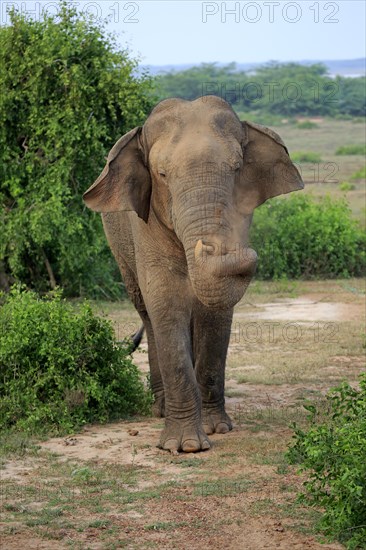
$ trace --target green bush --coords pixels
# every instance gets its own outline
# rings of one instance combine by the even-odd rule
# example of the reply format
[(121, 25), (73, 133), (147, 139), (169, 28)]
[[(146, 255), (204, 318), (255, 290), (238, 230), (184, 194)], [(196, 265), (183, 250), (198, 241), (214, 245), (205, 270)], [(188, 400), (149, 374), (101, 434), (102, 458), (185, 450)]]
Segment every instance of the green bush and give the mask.
[(353, 174), (352, 173), (351, 179), (365, 179), (366, 177), (366, 166), (363, 167), (363, 168)]
[(293, 162), (314, 163), (318, 163), (322, 161), (321, 157), (318, 153), (312, 152), (304, 152), (298, 151), (300, 152), (294, 152), (291, 154), (291, 158)]
[(318, 128), (318, 125), (315, 123), (311, 121), (307, 120), (296, 123), (296, 128), (299, 129), (313, 129)]
[(366, 266), (366, 234), (352, 218), (348, 203), (344, 198), (336, 200), (326, 196), (319, 203), (310, 195), (300, 193), (284, 198), (276, 198), (267, 202), (255, 211), (251, 234), (251, 242), (259, 257), (257, 276), (262, 279), (301, 278), (329, 278), (358, 276), (362, 275)]
[(306, 493), (301, 495), (300, 499), (308, 504), (324, 507), (325, 511), (318, 526), (330, 539), (338, 539), (349, 549), (366, 548), (366, 462), (365, 458), (366, 440), (366, 374), (362, 374), (360, 380), (360, 390), (355, 389), (346, 383), (330, 391), (327, 396), (327, 409), (328, 419), (320, 424), (318, 419), (319, 407), (311, 404), (306, 407), (309, 412), (310, 427), (304, 430), (295, 425), (294, 441), (287, 454), (290, 463), (301, 463), (301, 470), (308, 473), (309, 479), (305, 484)]
[(360, 144), (358, 145), (349, 145), (343, 146), (337, 149), (335, 153), (337, 155), (366, 155), (366, 145), (364, 144)]
[(348, 191), (355, 190), (355, 185), (346, 181), (339, 184), (339, 189), (342, 191)]
[(58, 290), (40, 299), (36, 293), (13, 287), (9, 295), (2, 295), (2, 305), (0, 311), (0, 361), (1, 365), (0, 382), (0, 418), (3, 429), (13, 427), (31, 432), (54, 431), (66, 432), (92, 421), (105, 421), (139, 412), (146, 413), (149, 401), (137, 368), (131, 361), (128, 345), (117, 345), (111, 322), (94, 315), (89, 305), (83, 304), (78, 312), (62, 298)]

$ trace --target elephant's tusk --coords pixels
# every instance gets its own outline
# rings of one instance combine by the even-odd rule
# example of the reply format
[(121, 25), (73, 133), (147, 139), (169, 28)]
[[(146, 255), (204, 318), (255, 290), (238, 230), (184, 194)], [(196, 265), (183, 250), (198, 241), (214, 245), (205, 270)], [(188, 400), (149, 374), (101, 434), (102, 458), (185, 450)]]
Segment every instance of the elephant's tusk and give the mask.
[(210, 255), (214, 254), (216, 248), (212, 245), (208, 245), (203, 243), (201, 239), (198, 241), (196, 245), (194, 255), (195, 253), (195, 260), (197, 261), (203, 260), (206, 256), (210, 254)]

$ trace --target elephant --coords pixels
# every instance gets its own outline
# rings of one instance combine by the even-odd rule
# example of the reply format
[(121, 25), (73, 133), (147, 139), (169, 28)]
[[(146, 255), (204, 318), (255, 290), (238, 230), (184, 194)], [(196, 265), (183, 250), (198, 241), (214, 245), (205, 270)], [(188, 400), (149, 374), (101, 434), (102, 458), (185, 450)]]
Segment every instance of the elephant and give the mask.
[(151, 385), (154, 396), (153, 414), (166, 418), (158, 446), (175, 454), (179, 452), (196, 452), (211, 448), (210, 434), (230, 432), (233, 423), (225, 410), (225, 366), (234, 308), (244, 294), (256, 270), (257, 254), (249, 245), (249, 231), (254, 209), (269, 198), (304, 188), (301, 176), (291, 161), (285, 145), (277, 133), (259, 124), (241, 121), (228, 103), (218, 96), (203, 96), (192, 101), (176, 98), (163, 100), (155, 106), (142, 127), (136, 127), (120, 138), (110, 151), (105, 168), (95, 182), (82, 196), (87, 207), (101, 214), (107, 240), (120, 269), (127, 292), (142, 320), (146, 332)]

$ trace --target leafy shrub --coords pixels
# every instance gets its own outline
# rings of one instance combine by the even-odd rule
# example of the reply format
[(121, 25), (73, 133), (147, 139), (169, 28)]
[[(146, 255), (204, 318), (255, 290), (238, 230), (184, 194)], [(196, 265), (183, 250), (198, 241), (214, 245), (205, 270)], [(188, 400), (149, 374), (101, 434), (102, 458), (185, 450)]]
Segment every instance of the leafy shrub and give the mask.
[(366, 177), (366, 166), (363, 167), (363, 168), (353, 174), (352, 173), (351, 179), (365, 179)]
[(339, 189), (342, 191), (350, 191), (355, 189), (355, 185), (351, 183), (344, 181), (346, 182), (342, 182), (339, 186)]
[(335, 153), (337, 155), (366, 155), (366, 145), (364, 144), (360, 144), (358, 145), (349, 145), (343, 146), (337, 149)]
[(366, 266), (366, 234), (352, 218), (348, 204), (344, 198), (336, 200), (326, 197), (319, 203), (309, 195), (298, 193), (285, 198), (276, 198), (267, 202), (255, 211), (251, 235), (251, 243), (259, 255), (257, 276), (262, 279), (301, 278), (324, 277), (328, 278), (358, 276), (362, 274)]
[(318, 128), (318, 125), (315, 123), (309, 120), (305, 120), (297, 123), (296, 126), (297, 129), (313, 129)]
[(314, 163), (318, 163), (322, 161), (321, 157), (318, 153), (312, 152), (303, 152), (299, 151), (301, 152), (295, 152), (291, 154), (291, 158), (293, 162)]
[(136, 366), (131, 362), (128, 345), (120, 346), (116, 343), (111, 322), (94, 315), (89, 305), (83, 304), (77, 313), (72, 306), (62, 299), (59, 291), (52, 292), (49, 296), (39, 298), (36, 293), (13, 287), (8, 295), (2, 295), (3, 304), (0, 310), (0, 361), (1, 365), (0, 382), (0, 410), (1, 426), (6, 428), (15, 427), (32, 432), (43, 431), (69, 431), (87, 422), (94, 421), (105, 421), (138, 412), (146, 413), (149, 400)]
[(300, 499), (308, 504), (322, 506), (325, 510), (318, 527), (332, 539), (338, 538), (349, 549), (366, 548), (366, 463), (365, 459), (366, 439), (366, 373), (360, 377), (360, 390), (354, 389), (347, 382), (330, 391), (327, 396), (328, 420), (322, 423), (318, 422), (317, 418), (319, 411), (317, 406), (311, 404), (306, 407), (309, 412), (310, 427), (304, 430), (295, 425), (294, 443), (290, 447), (287, 455), (290, 463), (301, 463), (301, 470), (309, 473), (309, 480), (305, 483), (306, 493), (301, 495)]

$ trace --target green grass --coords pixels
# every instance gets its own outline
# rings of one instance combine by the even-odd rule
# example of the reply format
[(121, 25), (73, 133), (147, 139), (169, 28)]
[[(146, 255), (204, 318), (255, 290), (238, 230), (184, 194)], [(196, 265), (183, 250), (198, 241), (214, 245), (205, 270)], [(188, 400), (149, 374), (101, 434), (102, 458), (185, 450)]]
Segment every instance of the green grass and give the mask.
[(219, 479), (196, 483), (194, 486), (194, 490), (193, 494), (197, 496), (209, 497), (210, 496), (226, 497), (248, 492), (253, 483), (252, 480), (245, 479), (239, 478), (234, 479), (223, 480)]
[(291, 159), (293, 162), (300, 163), (318, 163), (322, 162), (321, 154), (309, 151), (296, 151), (291, 154)]
[(365, 179), (366, 177), (366, 166), (364, 166), (364, 167), (357, 171), (351, 175), (350, 179)]
[[(301, 131), (293, 124), (268, 124), (279, 134), (286, 144), (292, 157), (293, 151), (316, 151), (323, 160), (315, 171), (311, 164), (301, 166), (301, 171), (305, 184), (317, 184), (305, 186), (305, 193), (311, 188), (316, 186), (318, 194), (333, 193), (334, 185), (344, 181), (348, 181), (354, 173), (360, 171), (365, 165), (364, 157), (352, 155), (339, 157), (335, 155), (335, 151), (346, 143), (350, 145), (358, 145), (365, 141), (365, 118), (359, 121), (353, 120), (339, 120), (328, 118), (319, 118), (317, 121), (318, 127), (316, 131)], [(364, 203), (365, 192), (363, 188), (361, 195), (357, 199), (358, 203)]]
[(366, 144), (356, 144), (354, 145), (348, 145), (342, 146), (337, 149), (335, 153), (337, 156), (350, 155), (361, 155), (365, 156), (366, 154)]
[(29, 435), (25, 432), (20, 432), (12, 430), (2, 430), (0, 433), (0, 464), (10, 457), (22, 458), (26, 456), (37, 456), (39, 453), (40, 447), (37, 443), (37, 437)]
[[(248, 112), (237, 111), (237, 114), (240, 120), (253, 122), (268, 126), (279, 126), (283, 124), (283, 116), (264, 112), (262, 111), (246, 111)], [(288, 120), (285, 121), (288, 122)]]
[(356, 187), (354, 184), (347, 182), (342, 182), (339, 186), (339, 188), (340, 190), (345, 192), (352, 191), (356, 189)]
[[(97, 516), (88, 520), (87, 527), (103, 528), (112, 523), (108, 518), (99, 518), (98, 514), (103, 513), (117, 505), (122, 510), (133, 502), (158, 498), (171, 489), (172, 484), (163, 483), (150, 490), (136, 490), (137, 480), (148, 478), (149, 470), (138, 467), (123, 466), (114, 464), (97, 466), (90, 464), (82, 467), (70, 462), (64, 463), (44, 453), (42, 461), (39, 465), (37, 478), (31, 480), (24, 486), (10, 480), (5, 480), (2, 484), (2, 493), (4, 510), (10, 513), (9, 521), (20, 519), (24, 520), (27, 526), (45, 525), (57, 528), (60, 517), (74, 515), (78, 515), (80, 521), (75, 521), (74, 529), (78, 528), (84, 515)], [(37, 503), (44, 503), (41, 509)]]
[(304, 400), (295, 405), (280, 408), (273, 403), (256, 407), (250, 406), (238, 406), (232, 414), (233, 419), (238, 426), (245, 427), (249, 427), (250, 431), (270, 430), (275, 427), (280, 426), (286, 427), (295, 422), (302, 424), (306, 421), (307, 413), (303, 406)]
[(281, 279), (274, 281), (254, 280), (251, 283), (243, 299), (244, 303), (251, 299), (256, 305), (259, 302), (269, 300), (271, 296), (277, 298), (291, 297), (296, 298), (302, 290), (304, 285), (304, 281), (297, 280)]
[(167, 531), (175, 530), (180, 527), (189, 525), (187, 521), (183, 521), (179, 522), (157, 522), (150, 524), (144, 525), (144, 529), (148, 531), (151, 530), (156, 531), (169, 530)]
[(307, 120), (296, 123), (296, 128), (298, 129), (302, 129), (306, 130), (311, 129), (315, 129), (319, 128), (318, 124), (308, 120)]
[(202, 467), (204, 464), (204, 460), (201, 458), (197, 457), (193, 458), (181, 456), (182, 457), (178, 457), (175, 461), (175, 464), (179, 465), (183, 468), (195, 468)]
[[(334, 381), (341, 381), (345, 375), (343, 363), (339, 361), (336, 366), (328, 371), (326, 367), (330, 356), (360, 356), (363, 352), (359, 323), (350, 321), (342, 323), (304, 323), (298, 324), (292, 322), (296, 334), (293, 342), (288, 341), (287, 336), (292, 337), (285, 321), (277, 321), (271, 330), (265, 320), (257, 322), (258, 334), (255, 341), (249, 339), (245, 327), (247, 322), (245, 317), (241, 320), (235, 320), (233, 326), (236, 332), (232, 333), (230, 354), (228, 358), (228, 367), (232, 376), (240, 384), (252, 384), (273, 385), (307, 383), (316, 383), (320, 376), (323, 380)], [(228, 397), (239, 397), (243, 395), (241, 388), (229, 388), (225, 391)], [(355, 379), (356, 373), (347, 372), (347, 378)], [(243, 354), (243, 345), (245, 350)]]

